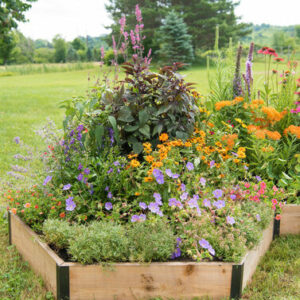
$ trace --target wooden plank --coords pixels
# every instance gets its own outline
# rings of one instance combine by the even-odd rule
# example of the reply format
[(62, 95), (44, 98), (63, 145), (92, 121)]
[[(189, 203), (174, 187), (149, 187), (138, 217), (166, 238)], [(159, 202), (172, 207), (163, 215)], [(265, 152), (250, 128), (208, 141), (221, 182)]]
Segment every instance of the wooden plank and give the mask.
[(19, 252), (22, 256), (24, 260), (28, 262), (34, 271), (40, 275), (43, 279), (48, 290), (50, 290), (55, 296), (57, 292), (56, 287), (56, 266), (62, 264), (63, 260), (58, 257), (46, 244), (40, 241), (38, 235), (31, 230), (28, 226), (24, 224), (18, 216), (11, 214), (11, 238), (12, 244), (14, 244)]
[(232, 268), (232, 263), (178, 263), (175, 262), (171, 263), (152, 263), (148, 265), (129, 263), (119, 264), (113, 265), (113, 270), (106, 269), (99, 265), (92, 265), (84, 266), (77, 264), (70, 265), (70, 299), (75, 300), (83, 299), (87, 300), (91, 299), (96, 300), (137, 300), (148, 299), (152, 297), (161, 297), (164, 299), (189, 299), (209, 295), (211, 299), (221, 299), (230, 295)]
[(242, 289), (244, 289), (251, 279), (261, 258), (267, 251), (268, 250), (273, 239), (273, 229), (274, 221), (272, 218), (272, 220), (268, 227), (263, 231), (263, 235), (261, 240), (259, 244), (253, 249), (248, 252), (242, 261), (243, 264), (244, 262), (244, 269), (243, 278)]
[(291, 205), (284, 205), (282, 209), (280, 224), (280, 235), (291, 234), (300, 234), (300, 205), (295, 205), (289, 204)]

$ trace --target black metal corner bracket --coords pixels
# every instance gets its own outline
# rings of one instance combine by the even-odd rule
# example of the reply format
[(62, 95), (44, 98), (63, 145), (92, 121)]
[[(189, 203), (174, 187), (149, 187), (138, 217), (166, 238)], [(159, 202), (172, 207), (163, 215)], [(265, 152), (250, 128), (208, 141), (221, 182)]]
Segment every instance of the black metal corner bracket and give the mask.
[(244, 263), (240, 264), (236, 264), (232, 266), (232, 270), (231, 287), (230, 298), (233, 299), (240, 299), (242, 292), (243, 277), (244, 269)]
[(280, 233), (280, 220), (276, 220), (276, 218), (274, 218), (273, 234), (273, 240), (277, 237), (279, 237)]
[(12, 245), (12, 242), (11, 235), (12, 237), (11, 232), (11, 214), (8, 210), (8, 229), (9, 241), (9, 245)]
[(56, 280), (57, 294), (56, 296), (57, 300), (69, 300), (70, 298), (70, 294), (69, 275), (69, 266), (62, 266), (57, 264), (56, 267)]

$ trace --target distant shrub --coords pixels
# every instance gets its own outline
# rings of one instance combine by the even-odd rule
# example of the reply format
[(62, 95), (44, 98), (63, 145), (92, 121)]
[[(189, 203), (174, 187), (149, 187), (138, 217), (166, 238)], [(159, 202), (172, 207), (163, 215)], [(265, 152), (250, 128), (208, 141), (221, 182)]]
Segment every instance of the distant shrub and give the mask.
[[(112, 62), (115, 58), (114, 51), (111, 49), (106, 51), (104, 59), (104, 63), (109, 66), (113, 63)], [(120, 64), (124, 63), (125, 61), (125, 60), (122, 54), (120, 53), (118, 53), (117, 63)]]

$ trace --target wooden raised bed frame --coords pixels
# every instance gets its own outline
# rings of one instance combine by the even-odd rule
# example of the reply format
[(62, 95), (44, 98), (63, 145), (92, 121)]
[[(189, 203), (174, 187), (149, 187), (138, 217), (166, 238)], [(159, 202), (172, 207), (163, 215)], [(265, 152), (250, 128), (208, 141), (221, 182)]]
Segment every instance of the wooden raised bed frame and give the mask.
[(194, 299), (198, 297), (208, 296), (212, 299), (220, 299), (227, 297), (238, 299), (241, 295), (242, 291), (250, 280), (261, 258), (268, 249), (278, 229), (279, 222), (273, 222), (264, 230), (262, 239), (257, 247), (247, 253), (240, 263), (206, 262), (174, 262), (143, 264), (133, 263), (115, 263), (112, 270), (104, 268), (100, 265), (82, 265), (78, 263), (65, 262), (46, 244), (39, 239), (38, 235), (31, 230), (18, 216), (9, 213), (9, 244), (14, 244), (24, 259), (28, 261), (33, 270), (43, 278), (46, 286), (55, 295), (56, 299), (113, 300), (140, 300), (156, 297), (180, 299)]

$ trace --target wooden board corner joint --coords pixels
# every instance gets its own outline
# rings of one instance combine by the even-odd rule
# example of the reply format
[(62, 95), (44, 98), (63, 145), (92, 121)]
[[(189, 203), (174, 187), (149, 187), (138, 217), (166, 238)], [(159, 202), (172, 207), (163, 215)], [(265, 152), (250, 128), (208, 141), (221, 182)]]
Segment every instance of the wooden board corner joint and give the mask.
[(70, 291), (69, 272), (69, 266), (62, 265), (56, 264), (56, 280), (57, 294), (56, 296), (57, 300), (69, 300), (70, 298)]
[(242, 292), (243, 279), (244, 267), (244, 263), (240, 263), (242, 264), (236, 264), (232, 265), (232, 272), (231, 285), (230, 298), (233, 299), (240, 299)]
[(277, 237), (279, 237), (280, 233), (280, 220), (276, 220), (274, 217), (273, 235), (273, 240)]

